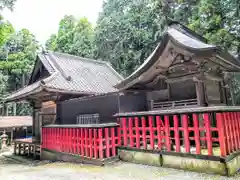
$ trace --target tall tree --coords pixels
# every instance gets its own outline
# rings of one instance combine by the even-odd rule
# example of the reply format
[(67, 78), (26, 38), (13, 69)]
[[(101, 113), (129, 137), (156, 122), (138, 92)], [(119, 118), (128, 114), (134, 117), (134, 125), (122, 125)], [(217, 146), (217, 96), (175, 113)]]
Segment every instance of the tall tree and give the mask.
[(26, 80), (29, 75), (34, 63), (37, 51), (39, 47), (38, 43), (35, 38), (30, 32), (30, 31), (26, 29), (22, 29), (11, 36), (8, 40), (5, 45), (7, 53), (7, 58), (0, 61), (0, 66), (2, 70), (3, 68), (8, 75), (9, 75), (8, 86), (8, 90), (11, 91), (15, 90), (24, 86), (26, 82)]
[(10, 35), (14, 33), (14, 29), (12, 25), (7, 21), (4, 21), (3, 17), (0, 16), (0, 47), (4, 45), (6, 41), (9, 37)]
[(93, 30), (91, 24), (88, 20), (87, 18), (82, 18), (77, 21), (73, 16), (64, 16), (64, 17), (61, 21), (60, 20), (58, 33), (50, 36), (45, 45), (46, 45), (47, 49), (71, 54), (86, 57), (92, 57), (93, 55)]
[(0, 10), (5, 9), (3, 8), (7, 8), (12, 10), (14, 5), (16, 1), (17, 0), (0, 0)]
[[(5, 51), (2, 56), (0, 52), (0, 67), (1, 71), (0, 80), (2, 86), (0, 87), (1, 95), (5, 96), (14, 91), (21, 88), (25, 85), (28, 78), (32, 69), (35, 59), (38, 48), (38, 43), (35, 38), (28, 29), (23, 29), (10, 35), (3, 46)], [(17, 115), (29, 115), (31, 111), (28, 104), (17, 104)], [(5, 83), (3, 87), (2, 83)]]
[(75, 18), (72, 16), (64, 16), (64, 18), (60, 21), (59, 26), (57, 37), (56, 42), (57, 40), (57, 50), (63, 52), (70, 53), (73, 43), (74, 30), (76, 22)]
[(96, 33), (95, 37), (95, 41), (97, 49), (96, 57), (107, 61), (111, 62), (116, 69), (123, 74), (127, 75), (133, 71), (136, 67), (143, 63), (145, 59), (152, 51), (158, 42), (162, 32), (165, 26), (166, 18), (165, 14), (169, 13), (169, 8), (168, 4), (161, 1), (153, 0), (130, 0), (126, 1), (118, 0), (107, 0), (103, 5), (103, 12), (100, 14), (95, 31)]
[(70, 51), (71, 51), (71, 55), (72, 54), (84, 57), (93, 57), (93, 31), (91, 23), (89, 22), (87, 18), (81, 18), (77, 23), (74, 29), (73, 34), (73, 44)]

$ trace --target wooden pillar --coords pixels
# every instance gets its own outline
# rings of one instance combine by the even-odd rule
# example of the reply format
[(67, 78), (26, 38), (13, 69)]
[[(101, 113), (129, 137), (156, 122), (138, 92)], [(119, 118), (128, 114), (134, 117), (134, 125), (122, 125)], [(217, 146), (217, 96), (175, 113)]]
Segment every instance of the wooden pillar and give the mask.
[(13, 129), (11, 129), (11, 144), (13, 141)]
[(13, 102), (13, 116), (16, 116), (17, 112), (16, 114), (16, 109), (17, 103), (15, 102)]
[(231, 97), (231, 103), (233, 104), (230, 104), (234, 106), (235, 104), (235, 98), (233, 90), (233, 86), (232, 81), (231, 79), (228, 84), (229, 84), (230, 95)]
[(206, 98), (204, 97), (206, 97), (204, 89), (205, 88), (204, 86), (204, 82), (202, 77), (200, 78), (198, 78), (194, 77), (193, 80), (195, 82), (196, 92), (197, 99), (199, 107), (200, 106), (206, 106), (207, 102), (206, 103)]
[(33, 110), (32, 117), (32, 136), (34, 139), (35, 135), (35, 110)]
[(39, 140), (41, 144), (42, 142), (42, 124), (43, 126), (42, 121), (42, 116), (40, 113), (39, 118)]
[[(199, 107), (200, 106), (207, 106), (208, 103), (207, 100), (205, 88), (204, 81), (203, 82), (204, 78), (203, 75), (199, 77), (200, 78), (194, 77), (193, 79), (195, 83), (197, 99)], [(204, 127), (203, 119), (203, 115), (201, 113), (197, 115), (199, 120), (199, 127)], [(205, 133), (202, 131), (200, 131), (200, 137), (205, 137)], [(205, 146), (207, 144), (203, 142), (205, 141), (200, 141), (201, 145), (201, 146)]]
[(25, 127), (26, 129), (26, 136), (25, 134), (26, 138), (28, 135), (28, 131), (27, 127)]
[(6, 103), (6, 114), (4, 115), (8, 116), (9, 113), (8, 108), (8, 103)]

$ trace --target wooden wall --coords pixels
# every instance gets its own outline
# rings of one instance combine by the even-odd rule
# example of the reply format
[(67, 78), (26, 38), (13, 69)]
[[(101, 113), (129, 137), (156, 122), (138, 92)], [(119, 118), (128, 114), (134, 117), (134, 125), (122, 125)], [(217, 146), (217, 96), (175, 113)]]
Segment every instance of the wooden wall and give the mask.
[(56, 120), (58, 124), (77, 124), (77, 115), (90, 114), (94, 114), (98, 113), (100, 117), (100, 123), (116, 122), (116, 118), (113, 117), (113, 115), (119, 112), (123, 112), (142, 111), (147, 110), (146, 98), (145, 93), (134, 94), (132, 93), (126, 93), (120, 97), (119, 93), (111, 94), (86, 98), (78, 98), (65, 101), (57, 103), (57, 120)]
[(116, 120), (113, 116), (114, 114), (118, 112), (118, 94), (110, 94), (108, 95), (91, 97), (87, 98), (78, 98), (65, 101), (57, 103), (57, 122), (60, 124), (76, 124), (77, 122), (77, 116), (85, 114), (94, 114), (98, 113), (100, 117), (100, 123), (115, 122)]
[[(56, 114), (56, 103), (53, 101), (46, 101), (48, 102), (43, 102), (42, 105), (41, 112), (45, 114)], [(42, 125), (54, 124), (56, 119), (56, 115), (44, 115), (42, 119), (42, 123), (43, 123)]]
[(122, 112), (129, 112), (146, 111), (148, 109), (148, 105), (147, 96), (145, 92), (140, 92), (136, 93), (124, 93), (124, 95), (119, 96), (119, 111)]

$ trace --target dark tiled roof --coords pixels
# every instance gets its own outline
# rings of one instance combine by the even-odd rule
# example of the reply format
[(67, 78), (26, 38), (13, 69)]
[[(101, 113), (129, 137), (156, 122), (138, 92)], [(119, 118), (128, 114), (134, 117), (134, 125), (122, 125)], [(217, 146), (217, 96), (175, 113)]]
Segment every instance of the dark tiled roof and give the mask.
[(60, 92), (72, 94), (99, 94), (117, 91), (113, 86), (118, 83), (123, 79), (111, 66), (108, 62), (100, 61), (79, 57), (61, 53), (53, 52), (45, 52), (38, 55), (38, 59), (42, 62), (44, 66), (47, 70), (49, 72), (50, 76), (42, 80), (29, 85), (24, 88), (17, 91), (6, 98), (6, 101), (16, 100), (20, 98), (25, 97), (30, 94), (36, 93), (45, 90), (55, 92)]
[(32, 117), (30, 116), (0, 116), (0, 128), (6, 128), (23, 127), (28, 127), (32, 126)]

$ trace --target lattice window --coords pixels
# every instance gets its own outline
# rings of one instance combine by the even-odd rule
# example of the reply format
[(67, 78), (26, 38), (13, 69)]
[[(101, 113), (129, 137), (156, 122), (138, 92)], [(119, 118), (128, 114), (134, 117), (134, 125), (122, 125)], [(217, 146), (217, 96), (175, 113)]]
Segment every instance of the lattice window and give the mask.
[(99, 114), (97, 113), (95, 114), (81, 114), (77, 116), (77, 124), (98, 124), (100, 120)]

